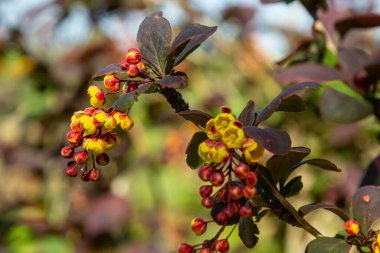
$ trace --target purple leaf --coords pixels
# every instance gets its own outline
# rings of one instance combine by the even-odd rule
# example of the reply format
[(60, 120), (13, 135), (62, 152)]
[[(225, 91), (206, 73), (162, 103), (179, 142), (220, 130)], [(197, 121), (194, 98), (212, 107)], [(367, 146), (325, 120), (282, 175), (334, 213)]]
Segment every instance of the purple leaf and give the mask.
[(179, 115), (183, 117), (187, 120), (192, 122), (197, 125), (203, 127), (205, 127), (206, 123), (212, 118), (212, 116), (204, 112), (196, 110), (185, 110), (187, 111), (182, 111), (178, 113)]
[(238, 118), (238, 120), (242, 122), (245, 126), (253, 125), (253, 124), (255, 120), (255, 104), (251, 99), (247, 104), (243, 110), (240, 114)]
[(362, 14), (358, 15), (358, 14), (339, 20), (335, 23), (335, 28), (339, 33), (342, 38), (347, 34), (347, 32), (354, 28), (370, 28), (380, 26), (380, 15), (369, 13), (365, 14)]
[(300, 207), (298, 211), (302, 216), (306, 216), (308, 214), (312, 212), (320, 209), (324, 209), (330, 211), (334, 213), (338, 216), (344, 221), (346, 221), (350, 219), (350, 218), (343, 210), (339, 208), (334, 205), (326, 203), (312, 203), (314, 204), (310, 204)]
[(175, 75), (170, 75), (166, 76), (161, 79), (155, 81), (155, 83), (159, 84), (162, 87), (177, 89), (182, 89), (187, 87), (187, 81), (188, 79), (186, 74), (182, 72), (176, 72)]

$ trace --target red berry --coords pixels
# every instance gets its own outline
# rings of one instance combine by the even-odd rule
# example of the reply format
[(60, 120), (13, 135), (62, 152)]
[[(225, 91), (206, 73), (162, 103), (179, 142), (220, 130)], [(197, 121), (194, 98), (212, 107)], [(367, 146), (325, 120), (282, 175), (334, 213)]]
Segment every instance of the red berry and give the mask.
[(225, 178), (222, 172), (220, 171), (216, 171), (212, 173), (210, 177), (210, 181), (213, 186), (221, 186), (224, 182)]
[(219, 212), (216, 216), (216, 220), (219, 224), (223, 224), (227, 222), (228, 216), (224, 211)]
[(231, 205), (228, 205), (228, 206), (224, 208), (224, 211), (228, 217), (232, 217), (235, 213)]
[(255, 195), (256, 197), (257, 192), (256, 187), (252, 185), (247, 185), (243, 187), (243, 196), (248, 199), (250, 199), (254, 197)]
[(137, 66), (133, 64), (132, 64), (128, 67), (127, 71), (127, 75), (128, 73), (129, 77), (133, 77), (132, 78), (137, 76), (139, 74), (139, 70)]
[(207, 222), (200, 218), (194, 218), (191, 223), (192, 230), (196, 235), (200, 235), (204, 233), (207, 229)]
[(178, 253), (193, 253), (194, 251), (194, 250), (193, 246), (190, 245), (186, 243), (181, 243), (178, 248)]
[(222, 113), (228, 113), (228, 114), (232, 113), (232, 112), (231, 108), (224, 106), (223, 105), (220, 109)]
[(72, 161), (70, 161), (69, 163), (68, 161), (67, 167), (65, 172), (67, 173), (65, 174), (71, 177), (76, 177), (78, 173), (78, 164), (76, 162)]
[(204, 165), (200, 167), (198, 171), (198, 174), (201, 180), (205, 181), (209, 181), (210, 177), (214, 170), (213, 167), (212, 167), (208, 165)]
[(219, 192), (218, 194), (219, 198), (222, 202), (227, 202), (228, 198), (228, 193), (226, 188), (222, 188)]
[(248, 206), (242, 206), (239, 211), (239, 215), (243, 217), (251, 217), (252, 215), (252, 209)]
[(245, 179), (250, 171), (250, 169), (248, 165), (244, 163), (241, 163), (237, 165), (234, 169), (234, 173), (236, 177), (242, 180), (243, 179)]
[(345, 229), (347, 233), (351, 235), (355, 235), (359, 233), (360, 231), (360, 224), (358, 223), (359, 222), (353, 219), (350, 219), (345, 222)]
[(89, 180), (94, 181), (98, 181), (100, 178), (100, 171), (97, 169), (94, 168), (89, 171), (89, 175), (88, 176)]
[(76, 152), (74, 155), (74, 156), (73, 160), (79, 164), (83, 164), (87, 162), (88, 158), (87, 152), (83, 150), (82, 151)]
[(134, 48), (132, 48), (128, 50), (126, 55), (125, 57), (128, 63), (131, 64), (136, 64), (140, 62), (142, 57), (141, 56), (140, 52), (136, 49)]
[(238, 200), (239, 199), (243, 196), (243, 192), (241, 187), (237, 185), (234, 185), (229, 188), (229, 193), (230, 197), (234, 200)]
[(109, 156), (105, 153), (103, 153), (101, 154), (96, 157), (96, 163), (99, 165), (104, 166), (108, 164), (109, 162)]
[(207, 208), (209, 208), (213, 207), (214, 201), (212, 197), (206, 197), (202, 199), (202, 205)]
[(249, 172), (246, 177), (245, 180), (245, 184), (250, 185), (255, 185), (257, 182), (257, 176), (256, 172)]
[(65, 158), (69, 158), (69, 159), (73, 157), (74, 153), (73, 149), (69, 146), (65, 146), (61, 148), (61, 156)]
[(218, 240), (215, 245), (215, 249), (219, 252), (224, 253), (228, 252), (229, 248), (229, 244), (227, 239), (222, 239), (224, 240)]
[(201, 196), (201, 197), (205, 198), (211, 196), (211, 195), (213, 191), (213, 187), (210, 185), (204, 185), (199, 188), (199, 193)]

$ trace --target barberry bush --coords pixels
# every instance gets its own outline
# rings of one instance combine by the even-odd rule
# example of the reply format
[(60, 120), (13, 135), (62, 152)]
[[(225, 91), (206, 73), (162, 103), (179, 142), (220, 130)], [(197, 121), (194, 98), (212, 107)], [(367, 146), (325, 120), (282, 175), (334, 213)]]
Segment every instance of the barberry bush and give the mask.
[[(352, 197), (350, 214), (334, 205), (323, 203), (312, 203), (296, 208), (288, 201), (288, 197), (297, 196), (303, 190), (302, 175), (293, 177), (293, 173), (307, 164), (333, 173), (342, 171), (332, 162), (322, 158), (307, 158), (312, 152), (309, 148), (292, 145), (291, 137), (285, 130), (263, 126), (268, 119), (277, 112), (299, 112), (305, 110), (305, 102), (300, 93), (315, 93), (322, 86), (315, 80), (297, 82), (286, 88), (267, 105), (258, 110), (254, 101), (250, 100), (240, 112), (233, 112), (227, 105), (220, 108), (220, 112), (214, 116), (201, 110), (191, 109), (178, 90), (186, 88), (188, 79), (186, 73), (176, 70), (176, 66), (182, 61), (216, 31), (216, 27), (210, 27), (198, 24), (189, 25), (172, 40), (171, 24), (163, 17), (160, 11), (147, 16), (140, 26), (137, 36), (138, 48), (129, 48), (119, 62), (105, 67), (93, 75), (92, 82), (87, 91), (91, 106), (73, 113), (67, 138), (69, 144), (61, 149), (61, 156), (68, 159), (66, 173), (69, 177), (75, 177), (79, 174), (82, 181), (98, 181), (103, 173), (99, 167), (107, 166), (110, 159), (107, 152), (122, 141), (119, 135), (120, 131), (129, 131), (134, 124), (130, 114), (140, 95), (147, 94), (153, 95), (159, 94), (164, 96), (177, 115), (192, 123), (199, 128), (189, 142), (186, 152), (188, 166), (196, 172), (203, 183), (198, 189), (194, 189), (200, 199), (200, 205), (209, 210), (209, 217), (195, 217), (188, 226), (197, 236), (203, 236), (211, 225), (219, 228), (214, 235), (208, 235), (197, 243), (181, 242), (178, 247), (178, 253), (228, 252), (230, 248), (229, 236), (233, 233), (238, 233), (242, 243), (248, 248), (254, 248), (259, 241), (259, 223), (269, 212), (286, 223), (304, 230), (316, 238), (309, 243), (305, 252), (348, 252), (353, 248), (361, 252), (379, 252), (380, 237), (379, 233), (380, 203), (379, 189), (374, 186), (363, 187)], [(305, 219), (306, 215), (319, 209), (327, 209), (345, 222), (341, 232), (334, 237), (327, 237)], [(343, 123), (366, 116), (353, 114), (351, 119), (339, 118), (341, 111), (330, 108), (336, 101), (331, 101), (331, 89), (326, 89), (321, 99), (321, 112), (327, 118)], [(276, 76), (287, 80), (286, 68)], [(351, 103), (340, 96), (343, 102)], [(358, 114), (363, 112), (355, 107)], [(96, 85), (100, 79), (102, 85)], [(106, 102), (112, 100), (112, 105)]]

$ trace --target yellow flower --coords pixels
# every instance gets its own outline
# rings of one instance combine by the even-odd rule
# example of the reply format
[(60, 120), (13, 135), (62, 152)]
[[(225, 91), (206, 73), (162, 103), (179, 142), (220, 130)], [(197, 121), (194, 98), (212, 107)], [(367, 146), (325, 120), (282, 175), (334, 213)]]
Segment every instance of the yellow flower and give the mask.
[(227, 161), (230, 155), (230, 154), (225, 144), (220, 142), (220, 143), (215, 144), (210, 150), (209, 153), (209, 155), (211, 159), (214, 163), (222, 163)]
[(206, 126), (205, 131), (209, 139), (218, 141), (222, 137), (220, 133), (216, 130), (215, 123), (215, 119), (211, 119), (207, 122)]
[(93, 115), (96, 120), (101, 123), (104, 123), (106, 120), (108, 116), (102, 109), (97, 109), (94, 113)]
[(221, 113), (215, 117), (214, 122), (215, 127), (217, 131), (223, 134), (224, 130), (236, 119), (235, 116), (230, 113)]
[(372, 245), (372, 249), (374, 253), (380, 253), (380, 247), (378, 241), (374, 242)]
[(83, 127), (85, 135), (89, 135), (94, 134), (97, 130), (97, 129), (99, 122), (93, 117), (86, 115), (84, 115), (79, 118), (79, 122), (82, 129)]
[(126, 131), (130, 129), (133, 125), (133, 122), (131, 118), (126, 114), (120, 113), (121, 112), (116, 112), (113, 116), (117, 123), (118, 124), (119, 124), (122, 129)]
[(102, 89), (99, 87), (94, 85), (90, 85), (87, 91), (87, 92), (90, 97), (94, 97), (98, 92), (102, 92)]
[(104, 132), (109, 132), (115, 129), (117, 125), (117, 123), (113, 116), (108, 115), (104, 122), (103, 121), (102, 130)]
[(93, 137), (95, 138), (86, 138), (83, 142), (82, 147), (89, 152), (91, 152), (95, 155), (99, 155), (105, 152), (106, 147), (106, 143), (104, 140), (100, 139)]
[(253, 140), (252, 138), (248, 138), (243, 144), (243, 154), (247, 162), (251, 164), (256, 163), (262, 156), (264, 152), (264, 148)]
[(234, 148), (241, 148), (242, 144), (246, 139), (245, 134), (242, 128), (239, 127), (232, 124), (231, 123), (224, 131), (222, 137), (223, 142), (227, 145), (227, 147), (231, 149)]
[(212, 162), (214, 160), (212, 160), (210, 155), (210, 151), (214, 145), (214, 143), (212, 140), (208, 139), (207, 139), (199, 145), (198, 150), (198, 154), (202, 159), (204, 162), (208, 164)]

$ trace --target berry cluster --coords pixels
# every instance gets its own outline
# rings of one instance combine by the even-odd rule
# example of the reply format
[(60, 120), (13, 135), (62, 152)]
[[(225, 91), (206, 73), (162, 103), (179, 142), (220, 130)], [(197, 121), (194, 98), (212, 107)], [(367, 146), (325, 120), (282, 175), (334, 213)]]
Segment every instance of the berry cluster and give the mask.
[[(106, 103), (106, 96), (119, 93), (128, 93), (138, 88), (138, 85), (147, 81), (120, 80), (116, 75), (110, 74), (104, 76), (103, 82), (106, 92), (100, 87), (93, 85), (89, 86), (87, 92), (90, 98), (91, 107), (75, 112), (71, 118), (70, 130), (67, 134), (67, 139), (70, 145), (64, 146), (61, 150), (62, 157), (72, 159), (67, 163), (66, 174), (72, 177), (76, 177), (81, 166), (81, 179), (84, 181), (97, 181), (100, 177), (100, 171), (95, 167), (95, 163), (101, 166), (106, 166), (109, 162), (109, 157), (105, 152), (119, 143), (119, 136), (115, 131), (118, 125), (122, 130), (127, 131), (133, 126), (133, 122), (129, 115), (118, 111), (112, 107), (105, 109), (100, 108)], [(140, 74), (149, 81), (153, 78), (146, 72), (146, 68), (139, 51), (133, 48), (128, 50), (124, 60), (120, 64), (122, 68), (132, 79)], [(90, 157), (92, 158), (92, 168), (88, 169), (87, 163)], [(121, 84), (123, 84), (123, 88), (121, 90)]]
[(228, 252), (229, 248), (228, 239), (230, 235), (223, 239), (219, 239), (225, 227), (231, 225), (236, 225), (241, 217), (253, 217), (252, 200), (257, 194), (257, 190), (255, 186), (257, 182), (257, 173), (254, 166), (264, 153), (264, 148), (252, 139), (246, 136), (241, 122), (237, 120), (229, 108), (223, 107), (220, 114), (207, 122), (205, 129), (208, 138), (198, 146), (198, 153), (205, 163), (199, 168), (198, 173), (201, 180), (210, 183), (199, 188), (199, 193), (202, 198), (202, 205), (207, 208), (211, 208), (211, 215), (213, 219), (210, 221), (205, 221), (201, 218), (197, 218), (192, 221), (192, 230), (196, 235), (200, 235), (206, 232), (208, 223), (214, 222), (221, 227), (218, 233), (211, 239), (197, 245), (190, 245), (183, 242), (178, 249), (178, 253), (191, 253), (199, 251), (199, 253), (214, 252)]

